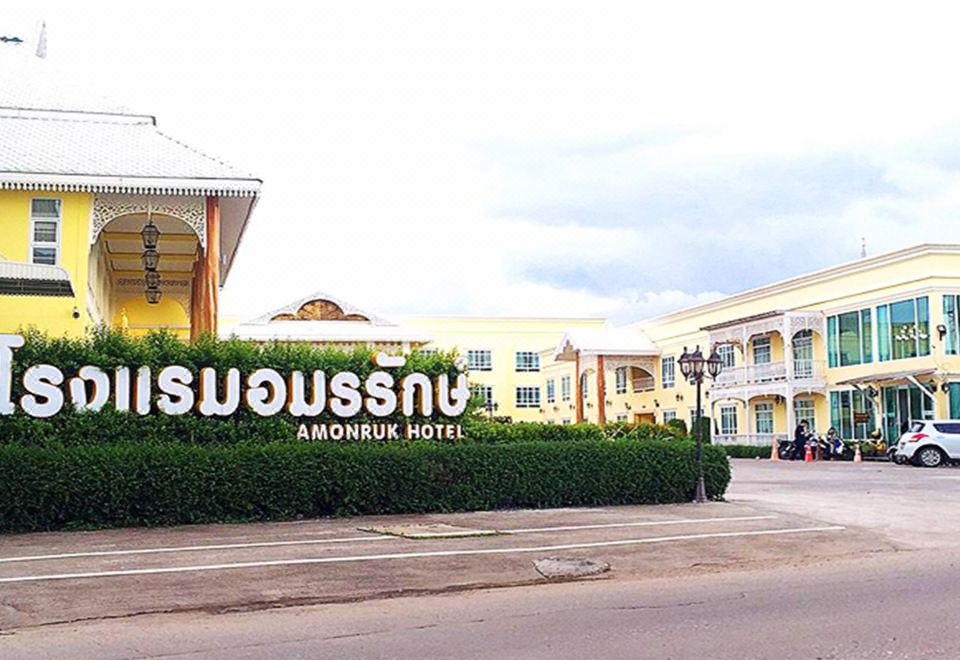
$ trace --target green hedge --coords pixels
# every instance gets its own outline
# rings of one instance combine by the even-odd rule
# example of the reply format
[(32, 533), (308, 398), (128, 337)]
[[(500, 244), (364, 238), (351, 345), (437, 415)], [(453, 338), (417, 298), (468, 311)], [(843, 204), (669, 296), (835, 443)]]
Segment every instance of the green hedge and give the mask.
[[(284, 443), (233, 445), (122, 444), (81, 446), (0, 446), (0, 531), (28, 531), (109, 526), (163, 525), (344, 515), (681, 502), (692, 499), (696, 477), (694, 444), (686, 442), (584, 440), (567, 442), (467, 443), (452, 444), (415, 442), (382, 444)], [(705, 447), (707, 495), (721, 499), (731, 476), (728, 461), (720, 448)]]
[(739, 445), (719, 445), (730, 458), (760, 458), (769, 459), (771, 454), (771, 447), (767, 446)]

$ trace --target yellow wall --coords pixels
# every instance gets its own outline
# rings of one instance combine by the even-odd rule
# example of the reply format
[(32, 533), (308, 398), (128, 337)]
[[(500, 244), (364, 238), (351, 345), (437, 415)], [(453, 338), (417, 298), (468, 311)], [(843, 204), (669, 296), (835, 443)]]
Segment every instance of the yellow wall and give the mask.
[[(602, 327), (604, 323), (603, 319), (537, 318), (406, 317), (395, 319), (402, 325), (426, 330), (435, 338), (429, 347), (447, 350), (455, 349), (465, 356), (468, 350), (491, 350), (493, 370), (488, 372), (470, 372), (471, 384), (492, 385), (494, 398), (498, 405), (496, 416), (509, 416), (515, 421), (545, 420), (538, 408), (516, 408), (515, 403), (515, 388), (519, 386), (536, 386), (541, 388), (541, 408), (547, 411), (544, 372), (550, 361), (541, 357), (541, 372), (516, 372), (515, 367), (515, 352), (520, 351), (552, 351), (559, 343), (567, 330), (578, 327)], [(557, 384), (559, 397), (559, 378)]]
[[(30, 256), (30, 200), (36, 198), (54, 198), (62, 200), (62, 210), (59, 265), (68, 272), (75, 297), (23, 296), (0, 295), (0, 332), (12, 332), (23, 327), (32, 326), (55, 335), (81, 335), (91, 321), (87, 308), (88, 285), (87, 281), (91, 201), (91, 195), (84, 193), (52, 193), (28, 191), (0, 191), (0, 252), (9, 261), (29, 262)], [(79, 319), (73, 319), (73, 309), (79, 311)]]

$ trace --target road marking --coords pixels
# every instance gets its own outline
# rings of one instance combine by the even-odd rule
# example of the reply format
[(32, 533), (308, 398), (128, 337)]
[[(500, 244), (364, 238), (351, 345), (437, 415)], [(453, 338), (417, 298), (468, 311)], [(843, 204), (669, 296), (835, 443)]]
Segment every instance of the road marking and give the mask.
[(760, 516), (723, 517), (714, 518), (684, 519), (619, 523), (595, 524), (584, 525), (506, 529), (497, 530), (505, 534), (518, 534), (544, 532), (569, 531), (596, 529), (660, 526), (684, 524), (770, 520), (775, 519), (777, 515), (762, 515)]
[(795, 528), (733, 532), (723, 532), (582, 543), (512, 548), (495, 548), (413, 552), (370, 555), (274, 560), (251, 562), (120, 570), (78, 573), (32, 575), (0, 578), (0, 583), (10, 583), (161, 574), (252, 568), (371, 561), (459, 556), (549, 552), (565, 550), (647, 544), (693, 540), (762, 536), (838, 531), (845, 530), (843, 526), (823, 526), (819, 527)]
[(397, 537), (383, 536), (365, 536), (330, 539), (303, 539), (299, 540), (222, 544), (121, 550), (95, 551), (26, 556), (0, 558), (0, 563), (6, 563), (45, 560), (67, 559), (91, 557), (117, 556), (214, 550), (288, 546), (297, 545), (312, 545), (357, 542), (395, 540)]
[[(40, 555), (8, 557), (0, 558), (0, 563), (69, 559), (95, 557), (121, 556), (199, 551), (311, 545), (374, 541), (401, 540), (395, 534), (329, 539), (305, 539), (285, 541), (273, 541), (152, 548), (78, 552)], [(651, 521), (624, 523), (513, 529), (515, 530), (497, 530), (507, 534), (511, 534), (625, 527), (633, 527), (721, 522), (768, 520), (777, 517), (773, 515), (758, 516), (728, 517), (720, 518), (694, 518), (660, 521)]]

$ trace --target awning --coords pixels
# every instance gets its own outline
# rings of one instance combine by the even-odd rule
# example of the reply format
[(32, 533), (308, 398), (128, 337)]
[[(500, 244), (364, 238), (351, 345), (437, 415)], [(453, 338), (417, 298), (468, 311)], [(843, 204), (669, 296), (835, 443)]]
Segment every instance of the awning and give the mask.
[(0, 261), (0, 295), (54, 296), (67, 297), (73, 297), (74, 294), (68, 273), (62, 268), (58, 266), (8, 261)]
[(923, 377), (932, 376), (936, 374), (935, 369), (921, 369), (917, 370), (890, 372), (886, 372), (874, 374), (838, 381), (836, 385), (863, 385), (884, 382), (890, 382), (917, 379)]

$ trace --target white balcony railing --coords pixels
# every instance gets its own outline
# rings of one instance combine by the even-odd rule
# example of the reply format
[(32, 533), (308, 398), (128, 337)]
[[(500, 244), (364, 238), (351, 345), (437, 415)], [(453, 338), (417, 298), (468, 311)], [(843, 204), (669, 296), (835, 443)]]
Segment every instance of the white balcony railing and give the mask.
[(761, 446), (770, 447), (775, 439), (778, 443), (789, 438), (787, 433), (754, 433), (752, 434), (715, 434), (712, 439), (714, 444), (725, 445), (740, 445)]
[[(788, 376), (787, 362), (782, 361), (759, 364), (751, 364), (725, 369), (720, 373), (715, 382), (718, 387), (786, 381)], [(792, 379), (800, 380), (822, 379), (824, 372), (824, 361), (798, 359), (793, 361)]]

